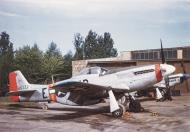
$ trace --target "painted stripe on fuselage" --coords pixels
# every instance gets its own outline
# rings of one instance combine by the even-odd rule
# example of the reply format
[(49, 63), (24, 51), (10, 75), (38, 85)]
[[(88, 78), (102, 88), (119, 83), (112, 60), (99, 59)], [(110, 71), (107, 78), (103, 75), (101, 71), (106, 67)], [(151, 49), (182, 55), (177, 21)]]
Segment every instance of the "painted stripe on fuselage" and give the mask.
[(162, 80), (162, 76), (161, 71), (160, 64), (156, 64), (155, 67), (155, 73), (157, 81), (158, 82), (160, 82)]

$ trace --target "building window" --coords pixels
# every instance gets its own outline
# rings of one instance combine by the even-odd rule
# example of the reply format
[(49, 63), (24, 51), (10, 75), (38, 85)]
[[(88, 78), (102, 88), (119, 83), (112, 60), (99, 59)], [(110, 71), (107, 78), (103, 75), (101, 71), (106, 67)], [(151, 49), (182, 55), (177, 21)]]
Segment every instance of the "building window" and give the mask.
[(145, 60), (148, 60), (149, 59), (149, 55), (148, 54), (150, 53), (146, 52), (144, 54)]
[(153, 60), (153, 52), (151, 52), (153, 51), (149, 52), (149, 60)]
[[(159, 49), (157, 50), (137, 51), (132, 52), (132, 59), (137, 60), (157, 60), (161, 59), (161, 54)], [(164, 50), (164, 54), (166, 59), (177, 59), (177, 50), (175, 49), (166, 49), (168, 50)], [(185, 56), (189, 56), (190, 58), (190, 54), (186, 55), (185, 53)], [(189, 54), (190, 52), (190, 51), (188, 52)]]
[(140, 59), (144, 60), (145, 58), (143, 51), (141, 54), (140, 52)]
[[(177, 50), (175, 49), (167, 49), (169, 50), (164, 50), (164, 55), (166, 59), (177, 59)], [(160, 60), (162, 56), (161, 57), (161, 53), (160, 54), (160, 58), (159, 56)]]
[(155, 60), (160, 59), (158, 57), (158, 53), (160, 52), (156, 51), (158, 52), (153, 52), (153, 59)]
[(190, 48), (185, 48), (187, 49), (183, 49), (183, 58), (186, 59), (190, 59)]

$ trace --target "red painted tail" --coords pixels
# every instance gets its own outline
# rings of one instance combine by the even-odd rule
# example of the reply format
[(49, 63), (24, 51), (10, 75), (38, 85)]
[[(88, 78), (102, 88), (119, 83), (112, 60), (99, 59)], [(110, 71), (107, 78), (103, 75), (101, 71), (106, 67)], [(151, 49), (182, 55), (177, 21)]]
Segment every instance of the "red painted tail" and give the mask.
[[(15, 72), (11, 72), (10, 74), (9, 72), (9, 92), (18, 91), (16, 78), (17, 74)], [(19, 96), (10, 96), (10, 100), (14, 102), (18, 102), (19, 100)]]

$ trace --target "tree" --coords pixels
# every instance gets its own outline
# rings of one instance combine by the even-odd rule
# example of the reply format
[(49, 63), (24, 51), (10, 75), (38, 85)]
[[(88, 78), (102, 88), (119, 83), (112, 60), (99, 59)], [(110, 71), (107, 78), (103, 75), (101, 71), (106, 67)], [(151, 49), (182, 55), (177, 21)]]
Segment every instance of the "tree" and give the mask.
[(62, 56), (60, 51), (57, 47), (57, 44), (52, 41), (49, 46), (47, 52), (46, 50), (46, 55), (51, 56), (61, 57)]
[(107, 32), (105, 32), (104, 35), (104, 37), (99, 37), (98, 39), (98, 43), (101, 51), (101, 49), (104, 51), (100, 52), (103, 54), (101, 55), (103, 58), (110, 57), (116, 57), (117, 55), (117, 49), (116, 49), (113, 47), (114, 43), (113, 39), (111, 38), (111, 34)]
[(111, 38), (111, 34), (107, 32), (105, 32), (103, 36), (101, 35), (97, 35), (97, 33), (90, 30), (87, 35), (84, 42), (82, 38), (83, 38), (80, 34), (76, 34), (75, 37), (74, 45), (76, 50), (74, 58), (81, 59), (82, 59), (82, 54), (84, 54), (86, 60), (87, 59), (105, 58), (108, 57), (116, 57), (117, 55), (117, 49), (116, 49), (113, 47), (114, 43), (113, 39)]
[(92, 59), (99, 58), (98, 44), (97, 41), (98, 43), (97, 39), (98, 35), (94, 32), (93, 32), (91, 29), (85, 39), (84, 45), (85, 59)]
[(4, 93), (8, 92), (7, 91), (8, 78), (8, 74), (11, 70), (12, 68), (12, 64), (14, 55), (13, 50), (13, 43), (11, 43), (9, 39), (9, 35), (5, 32), (2, 32), (0, 35), (0, 90)]
[(64, 71), (62, 72), (66, 75), (64, 76), (65, 78), (63, 79), (68, 78), (72, 76), (72, 65), (73, 55), (71, 51), (68, 52), (68, 53), (64, 55), (64, 69), (63, 67)]
[(18, 50), (16, 51), (15, 56), (15, 69), (20, 70), (22, 70), (21, 71), (30, 83), (39, 83), (43, 82), (44, 79), (41, 65), (42, 67), (43, 52), (38, 48), (37, 44), (34, 44), (32, 47), (28, 46), (24, 46)]
[(75, 52), (76, 50), (74, 57), (75, 60), (79, 60), (83, 59), (83, 55), (84, 51), (83, 45), (84, 43), (83, 38), (80, 33), (76, 33), (74, 36), (74, 42)]
[(43, 72), (44, 74), (48, 83), (50, 83), (51, 77), (51, 76), (55, 74), (59, 74), (63, 72), (64, 70), (64, 60), (60, 51), (57, 47), (57, 45), (53, 42), (51, 43), (50, 44), (47, 51), (45, 53), (43, 57), (43, 62), (42, 60), (43, 66), (42, 64)]

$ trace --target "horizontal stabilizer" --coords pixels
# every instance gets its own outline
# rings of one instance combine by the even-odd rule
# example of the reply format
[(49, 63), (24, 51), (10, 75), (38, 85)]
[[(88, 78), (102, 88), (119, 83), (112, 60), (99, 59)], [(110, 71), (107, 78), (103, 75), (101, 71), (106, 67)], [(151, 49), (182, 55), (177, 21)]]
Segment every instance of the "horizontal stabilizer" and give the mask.
[(37, 90), (21, 90), (19, 91), (11, 91), (7, 93), (7, 96), (23, 96), (32, 94)]

